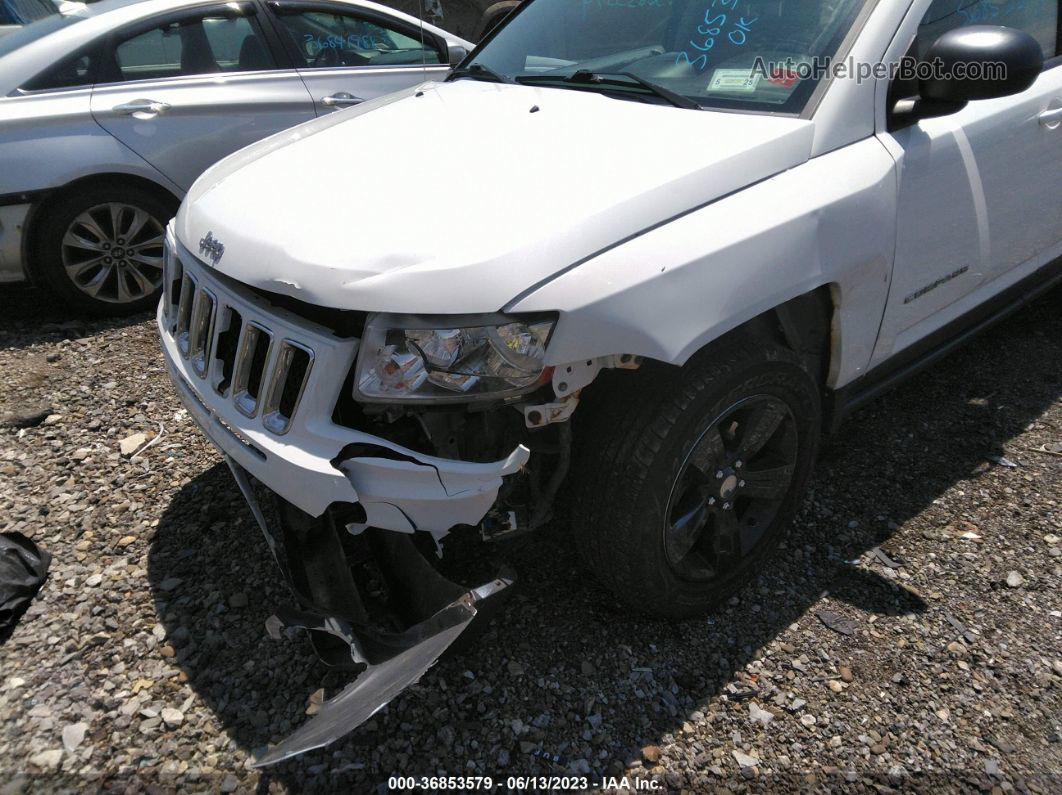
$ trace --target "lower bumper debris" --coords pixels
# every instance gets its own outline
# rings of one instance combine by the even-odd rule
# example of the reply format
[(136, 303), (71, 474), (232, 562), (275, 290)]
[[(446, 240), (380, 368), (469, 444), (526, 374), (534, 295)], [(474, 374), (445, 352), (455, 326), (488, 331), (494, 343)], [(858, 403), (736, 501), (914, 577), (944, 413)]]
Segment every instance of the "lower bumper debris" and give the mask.
[[(253, 763), (256, 768), (277, 763), (307, 751), (328, 745), (363, 723), (407, 687), (415, 683), (457, 639), (477, 615), (476, 605), (510, 585), (512, 580), (499, 578), (465, 594), (427, 620), (402, 633), (385, 636), (367, 629), (357, 630), (347, 623), (332, 617), (316, 617), (312, 614), (289, 614), (287, 621), (278, 616), (284, 626), (327, 632), (341, 638), (350, 645), (352, 656), (365, 662), (366, 669), (337, 696), (324, 703), (316, 716)], [(370, 644), (378, 652), (389, 647), (401, 650), (376, 665), (368, 662)]]
[(440, 574), (417, 549), (410, 533), (375, 529), (356, 539), (369, 551), (374, 572), (391, 593), (389, 608), (383, 616), (367, 606), (344, 551), (344, 534), (328, 514), (315, 520), (277, 497), (229, 457), (230, 467), (299, 606), (279, 609), (267, 622), (267, 630), (278, 639), (283, 628), (307, 630), (320, 659), (330, 666), (357, 671), (356, 678), (341, 693), (323, 704), (317, 715), (254, 762), (255, 767), (269, 766), (310, 750), (326, 746), (356, 728), (422, 676), (465, 631), (477, 616), (488, 614), (513, 583), (513, 577), (503, 572), (483, 585), (468, 590)]

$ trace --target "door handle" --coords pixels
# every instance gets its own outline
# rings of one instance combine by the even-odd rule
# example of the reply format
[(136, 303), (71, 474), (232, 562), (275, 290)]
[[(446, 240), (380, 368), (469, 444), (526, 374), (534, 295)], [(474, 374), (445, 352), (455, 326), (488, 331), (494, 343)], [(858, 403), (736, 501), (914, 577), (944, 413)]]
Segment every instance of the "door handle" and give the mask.
[(321, 98), (322, 105), (329, 107), (336, 107), (338, 108), (351, 106), (364, 101), (360, 98), (356, 97), (347, 92), (337, 92), (337, 93)]
[(171, 107), (168, 103), (146, 99), (139, 99), (113, 106), (112, 110), (116, 113), (127, 115), (143, 114), (152, 115), (156, 115), (164, 113)]
[(1062, 123), (1062, 107), (1046, 110), (1039, 114), (1038, 119), (1040, 125), (1052, 130), (1058, 128)]

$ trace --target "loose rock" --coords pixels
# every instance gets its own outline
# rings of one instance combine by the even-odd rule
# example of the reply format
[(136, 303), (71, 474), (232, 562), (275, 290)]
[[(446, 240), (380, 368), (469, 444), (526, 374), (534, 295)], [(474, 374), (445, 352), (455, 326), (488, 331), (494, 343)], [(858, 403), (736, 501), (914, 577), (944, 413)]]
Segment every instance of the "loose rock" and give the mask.
[(160, 715), (163, 721), (168, 727), (173, 728), (179, 726), (184, 720), (184, 714), (178, 709), (168, 707), (161, 710)]
[(82, 722), (69, 724), (62, 729), (62, 739), (64, 747), (68, 752), (73, 752), (78, 748), (84, 739), (88, 727), (86, 723)]
[(740, 767), (745, 768), (750, 768), (760, 764), (760, 760), (756, 757), (737, 750), (731, 752), (733, 757)]
[(134, 454), (140, 447), (146, 443), (148, 437), (143, 433), (138, 433), (129, 436), (121, 440), (119, 445), (121, 456), (128, 457)]
[(51, 770), (58, 768), (64, 752), (60, 749), (49, 749), (35, 754), (29, 758), (29, 762), (33, 765), (40, 768)]

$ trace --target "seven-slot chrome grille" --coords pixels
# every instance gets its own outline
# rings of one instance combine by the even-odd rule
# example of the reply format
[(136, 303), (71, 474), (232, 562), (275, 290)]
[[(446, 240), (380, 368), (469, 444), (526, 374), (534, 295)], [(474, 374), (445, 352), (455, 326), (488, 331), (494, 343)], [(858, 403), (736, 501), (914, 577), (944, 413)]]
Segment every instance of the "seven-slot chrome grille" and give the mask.
[(187, 270), (174, 251), (167, 247), (165, 262), (164, 310), (178, 350), (193, 372), (221, 397), (231, 400), (236, 409), (247, 418), (259, 417), (265, 428), (276, 434), (284, 434), (289, 429), (305, 389), (315, 357), (313, 347), (272, 330), (267, 317), (257, 318), (245, 317), (239, 306), (229, 303), (223, 290), (213, 289), (206, 279)]

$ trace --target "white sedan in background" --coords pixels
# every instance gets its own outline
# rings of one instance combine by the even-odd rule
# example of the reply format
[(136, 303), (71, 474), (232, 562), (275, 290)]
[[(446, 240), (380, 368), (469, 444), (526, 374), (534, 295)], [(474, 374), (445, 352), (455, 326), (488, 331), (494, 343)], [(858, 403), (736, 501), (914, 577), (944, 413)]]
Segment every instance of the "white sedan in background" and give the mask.
[[(47, 17), (0, 39), (0, 283), (32, 278), (78, 309), (100, 314), (125, 314), (152, 305), (161, 286), (163, 229), (190, 185), (206, 168), (225, 155), (276, 132), (327, 113), (428, 80), (440, 79), (473, 47), (470, 43), (400, 12), (364, 0), (245, 0), (225, 3), (182, 0), (104, 0), (72, 14)], [(306, 173), (306, 199), (312, 203), (315, 185), (331, 174)], [(349, 159), (374, 158), (376, 153), (351, 150)], [(370, 186), (350, 185), (353, 192)]]

